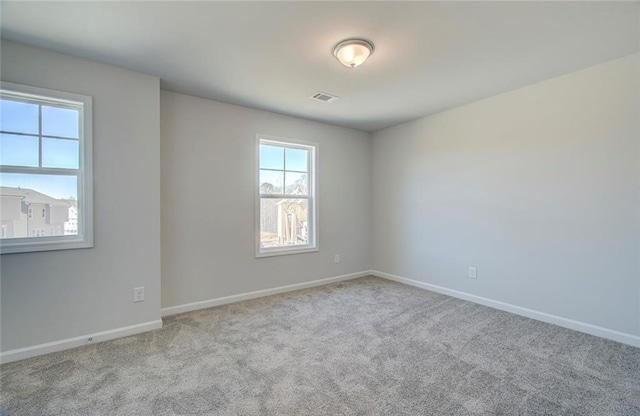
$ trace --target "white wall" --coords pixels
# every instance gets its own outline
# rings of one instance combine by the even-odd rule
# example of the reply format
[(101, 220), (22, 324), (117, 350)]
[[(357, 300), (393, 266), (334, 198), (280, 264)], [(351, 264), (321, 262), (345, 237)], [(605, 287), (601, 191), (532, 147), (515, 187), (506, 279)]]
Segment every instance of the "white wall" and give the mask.
[[(472, 294), (630, 334), (640, 334), (640, 146), (638, 82), (639, 56), (631, 56), (563, 76), (415, 121), (374, 133), (373, 150), (373, 269)], [(467, 278), (467, 266), (477, 266), (478, 280)]]
[[(93, 96), (94, 155), (94, 248), (22, 254), (6, 254), (1, 256), (0, 280), (1, 300), (1, 350), (5, 351), (157, 320), (160, 316), (160, 145), (159, 122), (159, 80), (155, 77), (67, 56), (10, 42), (2, 41), (1, 80)], [(146, 300), (141, 303), (132, 303), (132, 287), (146, 286)]]
[[(162, 216), (162, 307), (167, 308), (194, 302), (341, 275), (370, 269), (371, 140), (369, 134), (353, 130), (223, 103), (162, 91), (161, 96)], [(256, 133), (319, 143), (319, 252), (255, 259), (254, 217)], [(334, 254), (341, 254), (341, 264), (334, 264)]]

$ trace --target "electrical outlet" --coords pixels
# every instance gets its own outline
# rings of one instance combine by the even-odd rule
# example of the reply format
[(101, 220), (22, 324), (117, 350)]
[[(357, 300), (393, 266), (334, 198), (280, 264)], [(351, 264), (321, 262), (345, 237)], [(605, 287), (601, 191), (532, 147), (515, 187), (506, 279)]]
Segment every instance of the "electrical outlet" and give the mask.
[(477, 279), (477, 271), (476, 267), (469, 267), (468, 272), (468, 277), (472, 279)]
[(140, 302), (144, 301), (145, 297), (145, 288), (143, 287), (138, 287), (133, 289), (133, 302)]
[(338, 254), (337, 253), (334, 257), (334, 263), (336, 264), (340, 263), (341, 259), (340, 260), (340, 255)]

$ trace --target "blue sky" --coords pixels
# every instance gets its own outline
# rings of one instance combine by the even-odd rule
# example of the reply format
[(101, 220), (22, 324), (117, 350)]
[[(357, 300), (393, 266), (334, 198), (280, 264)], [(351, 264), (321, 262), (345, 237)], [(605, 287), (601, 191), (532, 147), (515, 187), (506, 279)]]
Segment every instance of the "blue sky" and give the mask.
[[(307, 172), (307, 169), (308, 150), (287, 148), (265, 145), (260, 145), (260, 169), (267, 169), (290, 170)], [(286, 166), (284, 166), (285, 158), (286, 153)]]
[(73, 197), (77, 199), (77, 176), (49, 175), (16, 174), (10, 173), (0, 173), (0, 185), (4, 186), (28, 188), (35, 190), (57, 199)]
[[(298, 180), (307, 179), (307, 173), (289, 172), (283, 172), (283, 170), (288, 170), (308, 172), (308, 151), (303, 149), (296, 149), (265, 145), (260, 145), (260, 184), (269, 183), (273, 185), (275, 193), (282, 193), (283, 189), (293, 185)], [(274, 170), (280, 170), (279, 172)]]
[[(38, 105), (5, 99), (0, 100), (0, 130), (21, 133), (38, 134)], [(79, 114), (77, 110), (64, 108), (46, 106), (42, 106), (42, 134), (49, 136), (58, 136), (72, 138), (79, 138), (79, 122), (78, 118)]]
[[(39, 112), (38, 105), (3, 99), (0, 102), (0, 130), (15, 133), (31, 134), (35, 136), (28, 136), (6, 133), (0, 134), (0, 164), (5, 165), (39, 167)], [(67, 198), (71, 196), (77, 199), (77, 180), (76, 176), (19, 174), (0, 173), (0, 184), (4, 186), (20, 187), (33, 189), (55, 198)], [(72, 139), (79, 139), (79, 110), (53, 107), (43, 105), (41, 110), (42, 122), (42, 135), (57, 136)], [(42, 137), (42, 166), (50, 168), (62, 168), (77, 169), (79, 165), (79, 141), (55, 138)]]

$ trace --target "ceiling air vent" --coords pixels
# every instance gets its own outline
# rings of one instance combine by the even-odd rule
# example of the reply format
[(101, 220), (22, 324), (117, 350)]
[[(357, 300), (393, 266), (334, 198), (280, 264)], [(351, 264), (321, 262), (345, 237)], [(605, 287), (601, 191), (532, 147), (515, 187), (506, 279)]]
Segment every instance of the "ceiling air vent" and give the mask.
[(321, 92), (317, 92), (311, 96), (312, 99), (323, 102), (328, 103), (336, 100), (340, 98), (327, 93)]

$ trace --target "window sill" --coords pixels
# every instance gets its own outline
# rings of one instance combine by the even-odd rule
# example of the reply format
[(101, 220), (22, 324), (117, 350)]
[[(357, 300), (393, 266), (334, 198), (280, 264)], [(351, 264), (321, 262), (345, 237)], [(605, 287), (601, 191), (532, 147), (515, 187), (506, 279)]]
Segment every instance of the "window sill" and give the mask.
[(74, 249), (93, 248), (93, 242), (89, 239), (76, 238), (54, 239), (47, 241), (39, 241), (48, 238), (46, 237), (36, 237), (34, 242), (33, 239), (29, 238), (30, 241), (13, 242), (9, 243), (5, 242), (0, 243), (0, 254), (26, 253), (59, 250)]
[(306, 247), (304, 248), (289, 248), (275, 249), (267, 251), (264, 251), (256, 253), (256, 258), (260, 258), (278, 256), (290, 255), (316, 252), (320, 251), (318, 247)]

